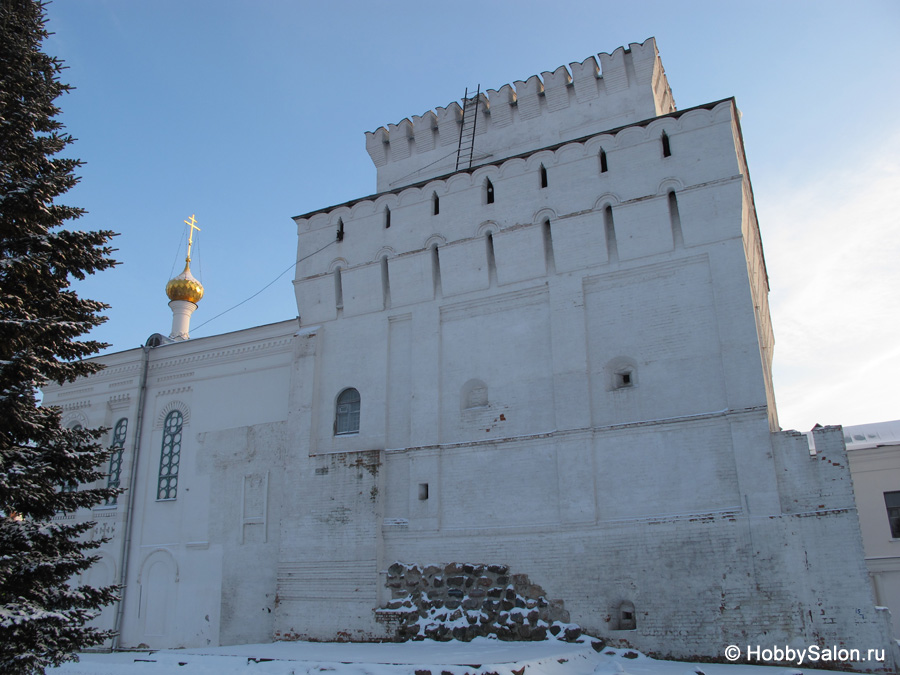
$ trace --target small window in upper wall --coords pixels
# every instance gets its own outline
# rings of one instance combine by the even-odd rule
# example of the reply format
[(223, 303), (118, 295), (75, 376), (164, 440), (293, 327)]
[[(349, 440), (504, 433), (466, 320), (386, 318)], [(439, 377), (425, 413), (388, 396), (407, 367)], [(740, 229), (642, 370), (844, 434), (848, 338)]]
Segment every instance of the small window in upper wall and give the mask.
[(423, 501), (428, 500), (429, 496), (429, 487), (428, 483), (419, 483), (418, 486), (418, 500)]
[(342, 241), (344, 237), (344, 225), (343, 220), (339, 218), (337, 231), (336, 238), (337, 241)]
[(548, 176), (546, 167), (542, 163), (540, 166), (540, 178), (541, 188), (545, 188), (548, 187)]
[(349, 388), (342, 391), (337, 398), (334, 429), (335, 435), (352, 434), (359, 432), (360, 424), (360, 405), (361, 401), (359, 392), (354, 388)]
[(440, 204), (438, 196), (435, 191), (432, 196), (433, 215), (438, 215), (440, 211)]
[(485, 188), (486, 204), (494, 204), (494, 187), (490, 179), (486, 179)]
[(385, 206), (384, 215), (384, 225), (385, 229), (390, 228), (391, 226), (391, 211), (389, 207)]
[(605, 151), (601, 148), (599, 156), (600, 164), (600, 172), (603, 173), (607, 172), (608, 170), (607, 156)]
[(671, 156), (671, 151), (669, 137), (665, 131), (663, 131), (661, 137), (662, 148), (664, 157), (668, 157)]
[(884, 497), (890, 529), (891, 537), (895, 539), (900, 539), (900, 491), (884, 492)]

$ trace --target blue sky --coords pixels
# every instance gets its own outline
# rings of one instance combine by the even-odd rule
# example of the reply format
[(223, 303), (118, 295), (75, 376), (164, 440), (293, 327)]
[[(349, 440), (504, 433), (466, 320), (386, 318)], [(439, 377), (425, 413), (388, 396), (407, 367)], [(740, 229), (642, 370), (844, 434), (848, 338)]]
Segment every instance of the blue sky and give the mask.
[(67, 130), (78, 139), (69, 153), (84, 160), (82, 183), (62, 200), (90, 211), (78, 227), (116, 230), (119, 267), (78, 285), (81, 294), (110, 303), (109, 321), (93, 334), (119, 350), (140, 346), (152, 332), (169, 333), (172, 319), (163, 287), (183, 264), (186, 229), (182, 221), (195, 213), (200, 227), (192, 268), (207, 290), (191, 323), (194, 338), (296, 317), (291, 270), (255, 298), (216, 319), (210, 320), (263, 288), (293, 264), (296, 244), (293, 216), (375, 192), (375, 170), (365, 150), (364, 132), (459, 99), (467, 86), (493, 88), (654, 35), (679, 109), (734, 96), (738, 103), (770, 279), (775, 338), (775, 383), (781, 426), (806, 430), (814, 424), (858, 424), (900, 418), (896, 389), (900, 365), (900, 158), (900, 132), (897, 127), (900, 6), (895, 0), (710, 2), (570, 2), (494, 1), (441, 3), (259, 0), (57, 0), (48, 7), (50, 37), (44, 49), (66, 60), (65, 80), (77, 88), (60, 101)]

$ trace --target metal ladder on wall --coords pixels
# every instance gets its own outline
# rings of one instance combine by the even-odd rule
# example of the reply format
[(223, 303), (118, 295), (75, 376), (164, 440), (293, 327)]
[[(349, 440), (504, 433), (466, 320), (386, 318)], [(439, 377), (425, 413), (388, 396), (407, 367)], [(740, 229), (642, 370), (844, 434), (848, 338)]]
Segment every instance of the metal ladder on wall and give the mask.
[(475, 135), (478, 111), (480, 103), (480, 83), (473, 98), (468, 96), (468, 88), (466, 88), (463, 100), (462, 119), (456, 165), (457, 172), (460, 168), (471, 168), (473, 159)]

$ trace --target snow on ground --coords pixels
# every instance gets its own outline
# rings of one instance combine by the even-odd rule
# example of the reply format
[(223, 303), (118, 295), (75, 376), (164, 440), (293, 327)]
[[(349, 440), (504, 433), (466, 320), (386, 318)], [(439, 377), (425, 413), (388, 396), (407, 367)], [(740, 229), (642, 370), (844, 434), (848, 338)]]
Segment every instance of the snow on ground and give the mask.
[[(146, 652), (124, 652), (109, 654), (82, 654), (80, 663), (69, 663), (46, 672), (52, 675), (414, 675), (428, 671), (433, 675), (489, 675), (579, 675), (694, 675), (701, 672), (707, 675), (798, 675), (803, 669), (744, 665), (702, 664), (655, 660), (625, 649), (604, 649), (598, 654), (588, 641), (572, 644), (551, 640), (539, 642), (502, 642), (494, 639), (478, 638), (469, 643), (428, 641), (384, 644), (286, 642), (201, 649), (177, 649)], [(805, 669), (806, 675), (823, 675), (832, 671)]]

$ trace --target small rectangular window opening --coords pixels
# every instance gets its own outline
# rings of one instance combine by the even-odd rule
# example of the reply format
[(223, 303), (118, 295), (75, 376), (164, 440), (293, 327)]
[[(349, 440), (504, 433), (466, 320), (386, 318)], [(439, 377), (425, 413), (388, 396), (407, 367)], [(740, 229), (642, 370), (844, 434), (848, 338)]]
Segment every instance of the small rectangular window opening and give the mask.
[(671, 152), (669, 138), (664, 130), (661, 137), (663, 153), (663, 157), (667, 157), (671, 156)]
[(390, 208), (386, 206), (384, 213), (384, 225), (385, 229), (391, 228), (391, 213)]
[(486, 182), (486, 204), (494, 204), (494, 188), (491, 181), (488, 179)]
[(418, 486), (418, 500), (423, 501), (428, 500), (429, 496), (429, 487), (428, 483), (420, 483)]
[(616, 388), (625, 388), (633, 386), (634, 382), (633, 375), (632, 371), (628, 370), (616, 372)]
[(544, 188), (548, 187), (548, 176), (546, 167), (542, 164), (540, 167), (540, 174), (541, 188)]
[(607, 156), (604, 150), (601, 149), (600, 154), (600, 172), (603, 173), (607, 172), (608, 170)]
[(438, 215), (440, 211), (440, 204), (438, 195), (434, 192), (432, 196), (433, 211), (433, 215)]
[(344, 237), (344, 224), (342, 220), (343, 219), (339, 219), (338, 224), (338, 228), (336, 238), (337, 241), (342, 241)]

